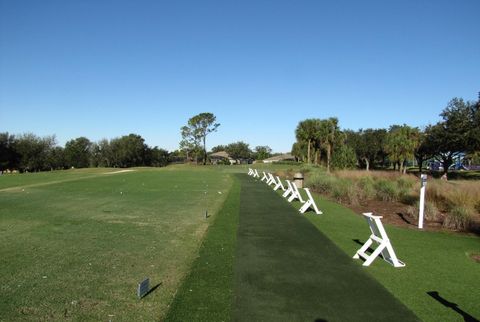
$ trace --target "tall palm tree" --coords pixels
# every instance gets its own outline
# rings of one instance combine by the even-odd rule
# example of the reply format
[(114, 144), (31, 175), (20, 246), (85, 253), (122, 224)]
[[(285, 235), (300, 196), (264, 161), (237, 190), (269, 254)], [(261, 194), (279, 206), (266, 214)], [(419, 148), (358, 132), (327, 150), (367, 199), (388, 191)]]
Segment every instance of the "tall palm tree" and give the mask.
[(316, 125), (318, 120), (312, 119), (306, 119), (306, 120), (299, 122), (295, 132), (297, 141), (302, 142), (307, 142), (307, 163), (310, 164), (311, 162), (311, 150), (312, 142), (316, 139), (317, 133), (317, 129)]

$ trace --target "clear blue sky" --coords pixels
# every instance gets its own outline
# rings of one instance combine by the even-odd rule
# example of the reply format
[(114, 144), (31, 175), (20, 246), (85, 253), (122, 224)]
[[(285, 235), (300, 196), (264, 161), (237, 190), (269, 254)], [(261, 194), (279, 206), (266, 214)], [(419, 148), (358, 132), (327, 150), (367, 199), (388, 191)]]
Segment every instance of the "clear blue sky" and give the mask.
[(59, 145), (74, 137), (85, 136), (94, 141), (134, 133), (142, 135), (148, 145), (175, 150), (180, 140), (180, 129), (190, 117), (202, 112), (213, 112), (222, 126), (206, 140), (208, 147), (243, 140), (252, 146), (268, 145), (276, 152), (289, 151), (294, 140), (294, 130), (299, 121), (311, 117), (338, 117), (342, 128), (376, 128), (405, 123), (416, 127), (439, 121), (438, 115), (453, 96), (476, 101), (480, 86), (480, 1), (424, 1), (305, 1), (301, 0), (241, 1), (112, 1), (91, 0), (71, 1), (26, 1), (0, 0), (0, 131), (15, 133), (32, 132), (38, 135), (56, 134)]

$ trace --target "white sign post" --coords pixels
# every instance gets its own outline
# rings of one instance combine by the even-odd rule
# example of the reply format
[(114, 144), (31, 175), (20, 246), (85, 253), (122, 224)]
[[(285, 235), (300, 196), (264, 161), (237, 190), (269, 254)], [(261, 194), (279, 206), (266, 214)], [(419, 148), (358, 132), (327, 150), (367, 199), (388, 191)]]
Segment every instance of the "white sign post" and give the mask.
[(424, 214), (425, 198), (425, 194), (427, 179), (427, 175), (422, 173), (421, 178), (421, 184), (420, 195), (419, 210), (418, 223), (418, 227), (419, 229), (423, 229)]
[[(396, 256), (396, 255), (381, 221), (382, 216), (375, 216), (370, 213), (363, 213), (367, 222), (372, 233), (369, 238), (365, 243), (356, 253), (353, 257), (355, 259), (362, 257), (365, 261), (362, 266), (369, 266), (380, 253), (383, 259), (395, 267), (404, 267), (405, 263), (401, 262)], [(373, 252), (372, 254), (368, 255), (366, 252), (373, 242), (377, 242), (378, 246)]]

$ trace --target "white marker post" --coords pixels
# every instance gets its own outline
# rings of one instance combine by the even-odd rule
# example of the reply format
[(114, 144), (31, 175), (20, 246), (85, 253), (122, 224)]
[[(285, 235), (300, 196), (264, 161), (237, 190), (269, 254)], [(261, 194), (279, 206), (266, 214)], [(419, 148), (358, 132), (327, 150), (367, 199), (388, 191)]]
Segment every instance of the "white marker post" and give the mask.
[(424, 214), (425, 198), (425, 194), (427, 179), (427, 175), (422, 173), (421, 178), (421, 182), (420, 197), (418, 223), (418, 227), (419, 229), (423, 229)]

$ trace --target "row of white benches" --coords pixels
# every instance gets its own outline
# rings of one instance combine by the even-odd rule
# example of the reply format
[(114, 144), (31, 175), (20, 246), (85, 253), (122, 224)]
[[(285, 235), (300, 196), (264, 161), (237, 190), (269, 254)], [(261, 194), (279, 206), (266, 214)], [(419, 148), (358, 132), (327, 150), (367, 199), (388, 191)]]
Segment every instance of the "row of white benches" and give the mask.
[[(375, 216), (371, 213), (363, 213), (364, 216), (369, 226), (371, 233), (369, 238), (355, 254), (352, 258), (357, 259), (362, 258), (365, 260), (362, 266), (369, 266), (379, 254), (386, 261), (395, 267), (404, 267), (406, 264), (399, 260), (397, 257), (381, 221), (382, 216)], [(311, 207), (317, 214), (323, 214), (318, 208), (308, 188), (303, 188), (307, 195), (308, 199), (307, 201), (304, 200), (298, 188), (295, 183), (288, 180), (284, 181), (288, 184), (286, 189), (279, 176), (274, 177), (270, 172), (263, 172), (263, 176), (260, 180), (266, 183), (270, 186), (273, 185), (273, 190), (281, 189), (285, 192), (281, 195), (290, 202), (294, 200), (299, 200), (303, 205), (298, 211), (303, 214)], [(260, 175), (257, 169), (249, 168), (248, 175), (249, 175), (255, 178), (260, 178)], [(374, 242), (379, 246), (370, 254), (367, 254), (367, 251)]]
[[(304, 200), (298, 188), (295, 183), (289, 180), (285, 180), (287, 187), (286, 189), (282, 181), (279, 176), (274, 177), (271, 173), (267, 172), (263, 172), (263, 176), (260, 180), (264, 182), (270, 186), (273, 185), (273, 190), (275, 191), (281, 189), (285, 192), (281, 195), (285, 198), (287, 198), (288, 202), (292, 202), (294, 200), (298, 200), (303, 204), (299, 211), (300, 213), (304, 213), (311, 208), (317, 214), (322, 214), (322, 211), (319, 210), (308, 188), (303, 188), (306, 194), (308, 199)], [(250, 167), (248, 174), (255, 178), (261, 178), (257, 170), (258, 169), (251, 169)]]

